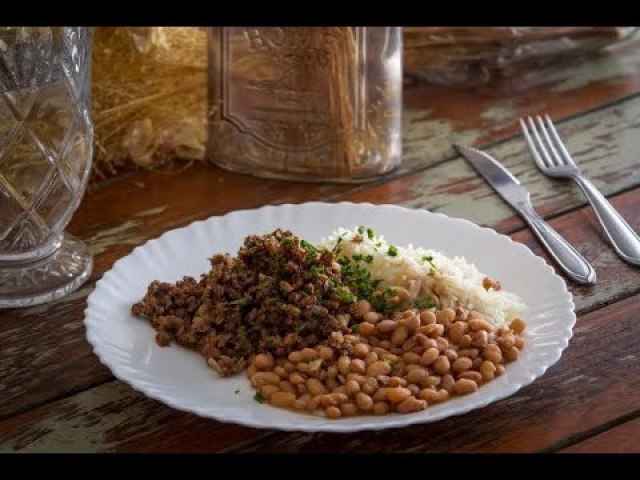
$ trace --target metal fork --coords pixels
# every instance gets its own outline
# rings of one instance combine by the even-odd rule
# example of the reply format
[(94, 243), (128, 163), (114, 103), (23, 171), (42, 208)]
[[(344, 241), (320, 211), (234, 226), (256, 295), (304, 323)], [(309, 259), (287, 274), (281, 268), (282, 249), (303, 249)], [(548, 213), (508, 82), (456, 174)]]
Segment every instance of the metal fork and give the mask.
[(537, 126), (531, 116), (527, 118), (528, 126), (521, 117), (520, 124), (530, 152), (537, 166), (542, 173), (552, 177), (571, 179), (577, 183), (590, 203), (612, 246), (621, 258), (631, 264), (640, 265), (640, 237), (628, 224), (589, 180), (581, 174), (580, 170), (571, 157), (559, 136), (549, 116), (544, 114), (544, 123), (540, 116), (536, 116)]

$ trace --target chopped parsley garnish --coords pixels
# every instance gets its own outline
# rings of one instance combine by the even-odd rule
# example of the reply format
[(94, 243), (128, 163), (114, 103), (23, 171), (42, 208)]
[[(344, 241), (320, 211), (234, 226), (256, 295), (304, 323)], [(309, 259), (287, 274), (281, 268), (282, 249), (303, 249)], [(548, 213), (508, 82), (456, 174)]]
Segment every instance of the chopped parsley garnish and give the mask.
[(433, 261), (433, 257), (431, 256), (424, 256), (423, 255), (422, 260), (429, 263), (430, 264), (430, 268), (429, 275), (433, 276), (435, 274), (436, 268), (435, 264)]
[(314, 260), (316, 259), (318, 255), (318, 251), (316, 247), (308, 242), (304, 240), (301, 240), (300, 243), (301, 247), (307, 251), (307, 256), (309, 260)]
[(352, 332), (353, 333), (357, 333), (358, 330), (360, 326), (360, 324), (355, 324), (350, 327)]
[(332, 253), (336, 256), (339, 252), (341, 245), (342, 241), (343, 243), (343, 238), (345, 234), (343, 234), (339, 236), (333, 249), (332, 248)]
[(308, 269), (308, 271), (304, 273), (305, 279), (310, 279), (314, 278), (319, 275), (324, 273), (324, 269), (325, 268), (314, 265)]
[(390, 303), (391, 298), (395, 296), (396, 292), (396, 288), (389, 288), (381, 292), (376, 292), (369, 300), (374, 309), (378, 311), (386, 314), (390, 314), (399, 309), (399, 305), (394, 303)]
[(357, 229), (357, 233), (361, 235), (364, 234), (365, 228), (364, 226), (359, 226)]
[(432, 298), (425, 298), (421, 299), (416, 299), (414, 302), (414, 307), (420, 309), (420, 310), (431, 309), (435, 309), (436, 305)]
[(374, 238), (374, 233), (372, 229), (371, 228), (367, 228), (367, 235), (370, 241), (371, 240)]
[(350, 291), (348, 287), (340, 287), (336, 289), (336, 295), (342, 302), (347, 303), (355, 303), (357, 300), (356, 296)]
[(390, 372), (391, 377), (392, 376), (396, 376), (395, 375), (400, 372), (400, 368), (401, 366), (399, 362), (394, 362), (390, 364), (391, 369)]
[(236, 389), (234, 393), (237, 394), (241, 393), (240, 392), (240, 389)]
[(338, 263), (341, 267), (341, 272), (345, 282), (352, 294), (356, 295), (359, 298), (369, 298), (374, 292), (381, 281), (372, 279), (370, 272), (362, 266), (359, 265), (357, 261), (351, 261), (352, 257), (343, 257), (338, 259)]
[(291, 237), (287, 237), (281, 242), (286, 246), (290, 246), (294, 244), (295, 242), (295, 240)]
[(391, 244), (388, 248), (387, 253), (389, 256), (394, 257), (398, 255), (398, 251), (396, 246), (392, 245)]
[(261, 403), (261, 404), (265, 402), (265, 398), (261, 392), (259, 390), (254, 396), (254, 400), (259, 403)]
[(354, 254), (352, 257), (355, 261), (363, 261), (367, 263), (372, 263), (373, 259), (373, 255)]

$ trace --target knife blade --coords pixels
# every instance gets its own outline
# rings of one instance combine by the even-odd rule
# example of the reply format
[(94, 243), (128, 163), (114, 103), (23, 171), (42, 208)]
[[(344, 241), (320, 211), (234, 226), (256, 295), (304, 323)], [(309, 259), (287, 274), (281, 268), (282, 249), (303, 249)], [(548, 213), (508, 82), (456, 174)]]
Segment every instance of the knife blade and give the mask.
[(582, 255), (554, 230), (537, 214), (530, 201), (530, 194), (517, 178), (495, 159), (487, 153), (477, 149), (456, 144), (455, 147), (459, 152), (480, 174), (487, 182), (528, 224), (559, 267), (572, 279), (578, 283), (591, 285), (596, 283), (596, 274), (593, 268)]

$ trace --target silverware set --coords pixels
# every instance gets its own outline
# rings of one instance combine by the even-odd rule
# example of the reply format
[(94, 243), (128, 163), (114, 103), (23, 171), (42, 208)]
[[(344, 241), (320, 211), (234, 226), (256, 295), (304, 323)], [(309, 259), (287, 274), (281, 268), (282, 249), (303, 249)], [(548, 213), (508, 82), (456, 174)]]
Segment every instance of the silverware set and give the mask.
[[(625, 261), (634, 265), (640, 265), (640, 237), (587, 178), (582, 175), (579, 168), (572, 158), (548, 115), (520, 119), (520, 124), (526, 143), (536, 165), (543, 174), (551, 177), (572, 180), (577, 183), (592, 207), (610, 243), (618, 255)], [(537, 214), (530, 201), (530, 194), (511, 173), (499, 162), (487, 153), (474, 148), (456, 145), (457, 149), (494, 189), (527, 223), (554, 260), (570, 279), (582, 284), (593, 285), (596, 281), (596, 271), (581, 254), (554, 230)]]

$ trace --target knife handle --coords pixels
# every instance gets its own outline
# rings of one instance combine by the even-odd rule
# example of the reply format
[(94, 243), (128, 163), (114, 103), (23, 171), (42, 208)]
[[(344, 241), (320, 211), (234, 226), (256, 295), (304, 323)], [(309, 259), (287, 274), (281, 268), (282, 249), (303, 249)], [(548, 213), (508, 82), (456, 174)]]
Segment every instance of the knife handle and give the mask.
[(592, 285), (596, 283), (596, 272), (583, 256), (564, 239), (540, 217), (531, 205), (521, 206), (520, 212), (525, 220), (545, 247), (551, 256), (558, 265), (570, 278), (578, 283)]

